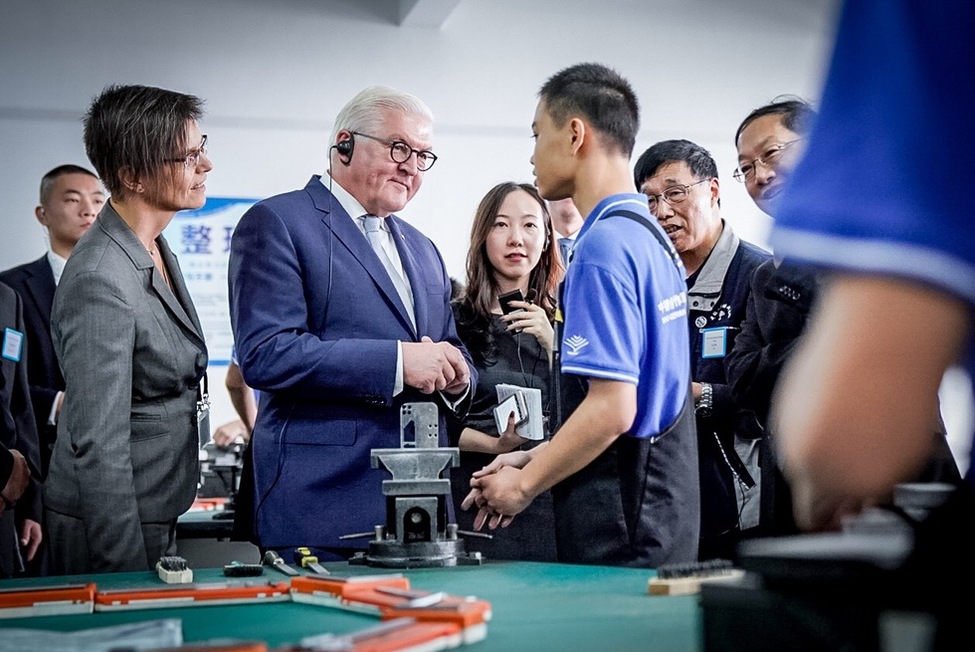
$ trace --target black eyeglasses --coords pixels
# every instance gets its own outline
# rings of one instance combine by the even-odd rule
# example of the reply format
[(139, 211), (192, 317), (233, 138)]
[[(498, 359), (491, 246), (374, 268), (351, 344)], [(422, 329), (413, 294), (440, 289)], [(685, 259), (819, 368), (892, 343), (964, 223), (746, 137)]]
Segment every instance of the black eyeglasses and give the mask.
[(165, 159), (166, 162), (183, 163), (186, 169), (193, 169), (197, 167), (201, 156), (206, 155), (207, 151), (207, 144), (208, 136), (204, 133), (200, 146), (183, 157), (179, 158), (175, 158)]
[(663, 199), (672, 206), (682, 202), (688, 197), (688, 190), (692, 187), (711, 180), (706, 178), (693, 183), (685, 185), (683, 184), (671, 186), (665, 189), (662, 193), (656, 194), (645, 193), (647, 197), (648, 206), (651, 213), (656, 213), (658, 197)]
[(773, 168), (784, 151), (804, 138), (799, 138), (783, 143), (771, 144), (762, 156), (746, 162), (740, 163), (733, 173), (734, 178), (738, 181), (744, 183), (744, 181), (753, 179), (756, 171), (756, 165), (760, 164), (767, 169)]
[(352, 134), (373, 140), (389, 146), (391, 159), (395, 162), (400, 163), (406, 163), (414, 153), (417, 157), (417, 168), (421, 171), (427, 171), (433, 166), (438, 157), (430, 151), (424, 150), (416, 150), (408, 144), (402, 141), (396, 140), (392, 141), (370, 135), (360, 132), (353, 131)]

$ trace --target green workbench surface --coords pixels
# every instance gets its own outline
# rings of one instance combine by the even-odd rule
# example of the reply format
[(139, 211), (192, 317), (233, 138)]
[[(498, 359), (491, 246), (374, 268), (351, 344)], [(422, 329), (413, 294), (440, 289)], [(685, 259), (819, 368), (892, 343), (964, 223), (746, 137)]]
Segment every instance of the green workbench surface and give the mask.
[[(701, 614), (698, 596), (651, 597), (647, 593), (647, 581), (654, 571), (636, 569), (521, 562), (486, 562), (481, 566), (403, 570), (413, 589), (474, 596), (492, 603), (493, 613), (485, 640), (462, 648), (470, 651), (505, 650), (617, 651), (632, 650), (698, 651), (702, 649)], [(182, 619), (184, 637), (187, 642), (229, 637), (264, 641), (273, 646), (297, 642), (303, 637), (328, 632), (340, 634), (370, 626), (379, 620), (360, 614), (306, 604), (282, 603), (174, 608), (0, 620), (0, 640), (3, 628), (11, 627), (71, 631), (137, 621), (171, 618)], [(92, 580), (103, 589), (164, 585), (153, 572), (104, 574), (93, 576), (0, 581), (0, 589)], [(396, 571), (337, 563), (324, 564), (334, 573), (349, 574), (391, 573)], [(218, 569), (195, 569), (194, 581), (202, 583), (226, 580)], [(267, 568), (262, 579), (287, 580), (282, 574)]]

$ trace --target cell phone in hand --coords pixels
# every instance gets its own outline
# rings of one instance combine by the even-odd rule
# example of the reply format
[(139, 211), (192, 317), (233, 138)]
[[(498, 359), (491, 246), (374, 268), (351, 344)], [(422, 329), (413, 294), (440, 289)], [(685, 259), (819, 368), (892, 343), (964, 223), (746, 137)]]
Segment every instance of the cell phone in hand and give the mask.
[(513, 396), (516, 400), (516, 425), (524, 425), (528, 420), (530, 415), (528, 405), (524, 394), (520, 392), (516, 392)]
[(513, 417), (516, 426), (524, 424), (529, 419), (529, 415), (527, 403), (524, 397), (520, 392), (516, 392), (499, 403), (494, 409), (495, 424), (499, 434), (507, 430), (509, 418)]
[(503, 294), (498, 297), (502, 313), (506, 315), (520, 309), (511, 305), (511, 301), (524, 301), (524, 296), (520, 289), (511, 292)]
[[(516, 434), (526, 439), (533, 440), (542, 440), (544, 436), (544, 418), (542, 412), (541, 393), (539, 389), (499, 383), (496, 387), (499, 404), (495, 411), (495, 424), (500, 434), (507, 429), (509, 417), (515, 416)], [(513, 397), (514, 403), (510, 402)]]

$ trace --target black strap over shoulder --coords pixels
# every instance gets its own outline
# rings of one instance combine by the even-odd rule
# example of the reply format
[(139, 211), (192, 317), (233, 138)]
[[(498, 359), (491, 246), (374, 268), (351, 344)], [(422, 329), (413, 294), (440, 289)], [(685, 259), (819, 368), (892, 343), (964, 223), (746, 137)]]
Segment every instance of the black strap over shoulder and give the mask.
[[(562, 336), (561, 328), (562, 320), (557, 317), (555, 325), (555, 349), (553, 353), (553, 390), (556, 409), (551, 431), (555, 434), (561, 426), (564, 418), (575, 410), (587, 393), (587, 384), (579, 377), (573, 377), (575, 382), (567, 382), (560, 371), (561, 361), (560, 347)], [(644, 217), (636, 212), (625, 210), (616, 210), (608, 213), (599, 218), (622, 217), (635, 221), (646, 228), (670, 256), (676, 268), (682, 271), (682, 264), (676, 251), (668, 239)], [(691, 409), (680, 412), (681, 414), (658, 438), (689, 420), (693, 425), (694, 419), (693, 403)], [(563, 306), (564, 281), (559, 284), (557, 295), (558, 306)], [(685, 412), (691, 416), (686, 418)]]
[(612, 217), (623, 217), (631, 220), (645, 227), (655, 238), (669, 255), (672, 261), (678, 269), (681, 269), (681, 262), (679, 256), (670, 241), (643, 216), (635, 212), (627, 210), (615, 210), (604, 215), (599, 219), (606, 219)]

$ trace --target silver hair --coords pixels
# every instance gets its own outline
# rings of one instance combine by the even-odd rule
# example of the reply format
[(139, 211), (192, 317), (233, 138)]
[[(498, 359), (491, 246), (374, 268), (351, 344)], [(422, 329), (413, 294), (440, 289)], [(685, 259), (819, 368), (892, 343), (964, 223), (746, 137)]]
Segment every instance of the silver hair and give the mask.
[[(365, 133), (373, 133), (381, 127), (383, 119), (382, 113), (386, 109), (395, 109), (409, 117), (420, 118), (431, 124), (434, 119), (431, 109), (419, 97), (384, 86), (372, 86), (361, 91), (342, 108), (336, 117), (329, 141), (330, 145), (334, 145), (339, 131), (359, 131)], [(329, 159), (331, 161), (331, 149)]]

